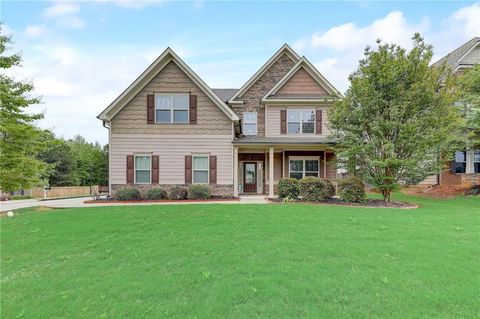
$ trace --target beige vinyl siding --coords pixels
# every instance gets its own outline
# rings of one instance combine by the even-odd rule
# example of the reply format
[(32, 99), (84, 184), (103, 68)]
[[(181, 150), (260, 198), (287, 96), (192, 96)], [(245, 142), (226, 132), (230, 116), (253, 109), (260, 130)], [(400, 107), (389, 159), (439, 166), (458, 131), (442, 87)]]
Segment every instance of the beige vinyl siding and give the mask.
[(480, 64), (480, 45), (477, 45), (469, 54), (462, 59), (461, 64)]
[(305, 69), (301, 68), (274, 94), (277, 95), (328, 95), (328, 93)]
[[(172, 61), (163, 69), (111, 120), (111, 129), (113, 134), (169, 134), (173, 135), (182, 134), (192, 134), (215, 135), (232, 134), (232, 126), (231, 121), (223, 111), (219, 109), (201, 89)], [(186, 93), (190, 92), (197, 95), (197, 124), (147, 124), (147, 94), (162, 93)]]
[(184, 184), (185, 156), (194, 153), (203, 153), (217, 156), (217, 184), (233, 184), (232, 166), (233, 168), (233, 149), (230, 135), (200, 136), (196, 135), (160, 136), (152, 134), (146, 134), (142, 135), (134, 134), (112, 134), (111, 139), (110, 166), (110, 184), (126, 184), (126, 156), (132, 154), (139, 153), (152, 153), (152, 155), (159, 155), (159, 184)]
[(326, 155), (327, 160), (326, 169), (326, 179), (332, 181), (333, 181), (337, 179), (337, 175), (336, 164), (335, 155), (336, 154), (327, 152)]
[[(280, 106), (266, 105), (266, 137), (292, 137), (305, 138), (312, 137), (310, 138), (323, 137), (327, 136), (331, 133), (328, 127), (328, 112), (331, 107), (327, 105), (317, 106)], [(281, 134), (280, 123), (280, 110), (284, 110), (287, 109), (322, 109), (322, 134)]]
[(436, 185), (437, 183), (437, 175), (434, 175), (430, 176), (425, 179), (418, 184), (420, 185)]

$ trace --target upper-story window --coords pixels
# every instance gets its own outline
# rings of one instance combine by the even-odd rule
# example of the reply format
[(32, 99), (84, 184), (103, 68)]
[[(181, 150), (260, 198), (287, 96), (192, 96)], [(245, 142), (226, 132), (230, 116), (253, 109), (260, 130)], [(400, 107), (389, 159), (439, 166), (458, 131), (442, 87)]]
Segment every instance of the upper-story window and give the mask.
[(155, 95), (156, 123), (189, 123), (189, 94), (173, 94), (157, 93)]
[(288, 110), (288, 116), (287, 114), (288, 122), (288, 134), (310, 134), (315, 132), (315, 110), (311, 109), (306, 110)]
[(243, 115), (243, 134), (248, 136), (257, 135), (257, 112), (244, 112)]

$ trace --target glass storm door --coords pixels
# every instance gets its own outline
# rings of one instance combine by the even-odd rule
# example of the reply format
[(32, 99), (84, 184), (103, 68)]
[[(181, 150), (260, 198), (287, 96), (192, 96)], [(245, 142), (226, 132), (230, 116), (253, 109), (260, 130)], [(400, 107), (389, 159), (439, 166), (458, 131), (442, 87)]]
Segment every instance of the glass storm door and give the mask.
[(244, 192), (257, 192), (257, 178), (256, 163), (250, 163), (246, 162), (245, 164), (244, 162)]

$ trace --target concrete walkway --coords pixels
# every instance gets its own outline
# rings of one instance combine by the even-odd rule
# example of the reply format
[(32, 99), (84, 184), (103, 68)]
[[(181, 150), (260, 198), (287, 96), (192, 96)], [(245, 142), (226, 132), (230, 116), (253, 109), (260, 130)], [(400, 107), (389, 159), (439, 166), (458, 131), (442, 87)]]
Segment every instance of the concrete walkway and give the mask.
[(101, 203), (85, 204), (84, 201), (93, 199), (90, 197), (86, 197), (40, 201), (35, 199), (3, 201), (0, 202), (0, 211), (8, 211), (23, 208), (39, 206), (43, 206), (55, 208), (84, 207), (113, 206), (147, 205), (177, 205), (212, 204), (264, 204), (268, 203), (265, 198), (265, 196), (259, 195), (246, 195), (240, 197), (240, 201), (220, 201), (198, 202), (156, 202), (154, 203), (150, 202), (128, 203), (109, 202)]

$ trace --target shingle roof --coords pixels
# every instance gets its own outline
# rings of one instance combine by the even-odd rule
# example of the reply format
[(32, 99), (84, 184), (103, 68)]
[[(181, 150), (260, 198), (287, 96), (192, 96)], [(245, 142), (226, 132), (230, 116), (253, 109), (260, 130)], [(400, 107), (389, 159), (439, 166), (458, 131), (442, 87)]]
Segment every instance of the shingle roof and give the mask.
[(252, 136), (248, 136), (246, 137), (242, 137), (238, 138), (231, 143), (236, 144), (265, 144), (269, 145), (269, 144), (273, 145), (278, 144), (299, 144), (322, 145), (327, 144), (332, 145), (336, 144), (336, 140), (328, 137), (314, 137), (316, 138), (308, 137), (274, 137)]
[(213, 92), (221, 99), (225, 102), (226, 102), (239, 90), (237, 89), (228, 89), (216, 88), (212, 88)]
[(441, 66), (444, 62), (445, 63), (453, 69), (455, 69), (460, 65), (461, 65), (458, 60), (474, 46), (480, 41), (480, 37), (475, 37), (470, 40), (461, 46), (451, 52), (436, 62), (431, 65), (435, 67)]

